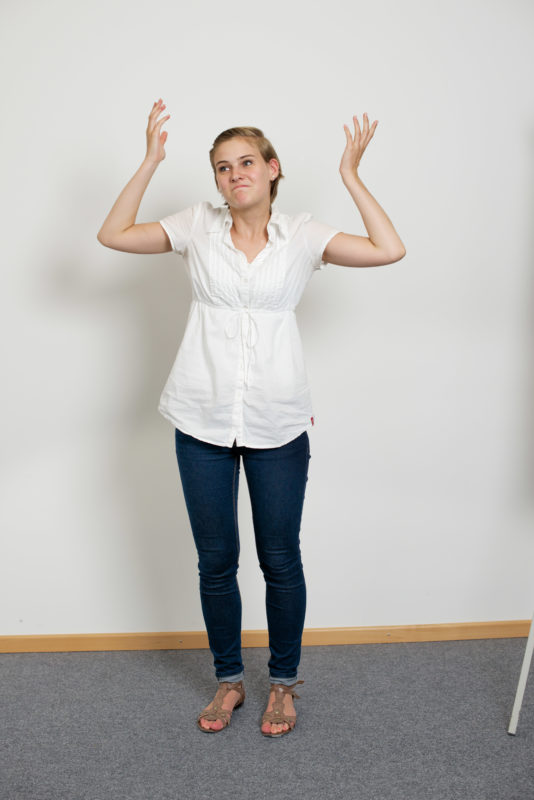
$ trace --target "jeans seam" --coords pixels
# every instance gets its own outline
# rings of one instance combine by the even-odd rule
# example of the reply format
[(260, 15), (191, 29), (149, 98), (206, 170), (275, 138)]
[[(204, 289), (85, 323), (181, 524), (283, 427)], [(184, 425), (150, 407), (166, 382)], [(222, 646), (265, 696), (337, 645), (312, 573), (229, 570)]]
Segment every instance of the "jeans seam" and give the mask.
[(302, 507), (304, 506), (306, 491), (308, 479), (309, 470), (310, 450), (310, 443), (308, 435), (307, 438), (307, 455), (306, 460), (307, 464), (306, 465), (306, 479), (304, 483), (304, 486), (302, 498)]
[(239, 549), (240, 551), (239, 542), (238, 532), (237, 509), (237, 503), (235, 494), (236, 478), (239, 460), (240, 457), (238, 453), (234, 460), (234, 469), (232, 489), (232, 502), (234, 518), (235, 543), (237, 556), (239, 557)]

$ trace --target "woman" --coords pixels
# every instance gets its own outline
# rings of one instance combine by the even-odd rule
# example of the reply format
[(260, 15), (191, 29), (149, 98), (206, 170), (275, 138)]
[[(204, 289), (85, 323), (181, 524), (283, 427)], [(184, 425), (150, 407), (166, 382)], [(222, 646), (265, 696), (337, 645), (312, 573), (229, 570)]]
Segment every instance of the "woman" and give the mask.
[(237, 501), (241, 456), (250, 493), (257, 553), (265, 581), (270, 657), (268, 664), (271, 691), (260, 729), (265, 736), (282, 736), (294, 729), (297, 676), (306, 604), (306, 589), (300, 553), (299, 533), (310, 457), (308, 430), (315, 422), (295, 311), (310, 276), (327, 263), (351, 267), (377, 266), (399, 261), (406, 251), (387, 215), (361, 182), (357, 170), (362, 156), (377, 127), (364, 114), (362, 131), (354, 115), (354, 137), (345, 124), (346, 144), (340, 166), (341, 177), (362, 216), (369, 237), (351, 235), (314, 220), (309, 212), (288, 216), (271, 207), (283, 176), (275, 150), (257, 127), (231, 128), (216, 137), (210, 155), (216, 185), (225, 202), (220, 208), (205, 201), (153, 223), (135, 224), (137, 211), (150, 178), (164, 157), (167, 134), (160, 129), (170, 115), (158, 119), (165, 106), (160, 98), (149, 114), (146, 158), (117, 200), (97, 236), (106, 247), (133, 253), (175, 252), (183, 255), (192, 286), (192, 300), (185, 333), (160, 400), (159, 411), (174, 425), (176, 454), (188, 514), (199, 558), (200, 598), (218, 685), (214, 700), (198, 716), (197, 725), (204, 732), (215, 733), (228, 726), (234, 708), (244, 703), (244, 670), (241, 655), (241, 601), (237, 579), (239, 548)]

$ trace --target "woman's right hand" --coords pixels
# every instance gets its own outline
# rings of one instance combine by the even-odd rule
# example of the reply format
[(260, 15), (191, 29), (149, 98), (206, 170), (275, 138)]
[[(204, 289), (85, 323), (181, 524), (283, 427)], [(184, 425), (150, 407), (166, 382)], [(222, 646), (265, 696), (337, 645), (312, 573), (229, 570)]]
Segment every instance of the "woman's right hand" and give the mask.
[(153, 106), (152, 110), (149, 115), (149, 120), (146, 133), (147, 141), (147, 151), (145, 160), (157, 163), (161, 162), (166, 156), (164, 146), (168, 135), (168, 131), (160, 132), (161, 124), (170, 118), (170, 114), (157, 120), (158, 116), (165, 107), (160, 98)]

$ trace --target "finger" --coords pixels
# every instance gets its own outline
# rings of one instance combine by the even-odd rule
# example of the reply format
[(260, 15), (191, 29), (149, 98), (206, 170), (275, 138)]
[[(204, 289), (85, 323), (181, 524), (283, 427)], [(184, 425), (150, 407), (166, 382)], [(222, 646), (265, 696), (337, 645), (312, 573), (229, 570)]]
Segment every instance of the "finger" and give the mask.
[(344, 124), (344, 127), (347, 140), (347, 145), (350, 144), (352, 144), (352, 136), (350, 132), (350, 130), (346, 124)]
[(155, 130), (160, 128), (161, 124), (165, 122), (170, 118), (170, 114), (166, 116), (157, 121), (153, 121), (149, 122), (148, 131), (151, 135)]
[(363, 117), (363, 134), (364, 148), (366, 147), (369, 141), (369, 121), (368, 117), (367, 112), (364, 112)]
[(356, 140), (356, 136), (360, 136), (361, 134), (359, 123), (356, 115), (353, 115), (353, 119), (355, 128), (355, 137), (354, 137)]
[(378, 120), (375, 120), (372, 125), (370, 130), (368, 134), (367, 142), (369, 142), (373, 136), (377, 126), (378, 122)]
[(151, 115), (156, 114), (160, 111), (163, 110), (166, 106), (162, 102), (161, 97), (159, 100), (155, 102), (153, 106), (149, 116), (153, 116)]

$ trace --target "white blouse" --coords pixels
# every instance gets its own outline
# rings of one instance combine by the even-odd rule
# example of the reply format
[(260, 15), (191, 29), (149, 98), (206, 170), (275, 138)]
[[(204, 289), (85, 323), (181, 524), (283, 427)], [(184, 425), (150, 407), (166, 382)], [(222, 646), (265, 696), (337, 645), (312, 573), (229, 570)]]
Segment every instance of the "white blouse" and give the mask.
[(279, 212), (274, 203), (267, 227), (268, 243), (250, 264), (244, 253), (235, 247), (230, 234), (232, 219), (228, 206), (215, 207), (209, 202), (204, 201), (159, 220), (175, 252), (183, 256), (192, 287), (192, 300), (182, 341), (159, 402), (158, 411), (176, 427), (195, 438), (217, 445), (262, 448), (278, 447), (292, 440), (315, 423), (301, 341), (295, 311), (307, 283), (315, 271), (326, 266), (321, 256), (327, 244), (338, 230), (315, 220), (306, 212), (291, 216)]

